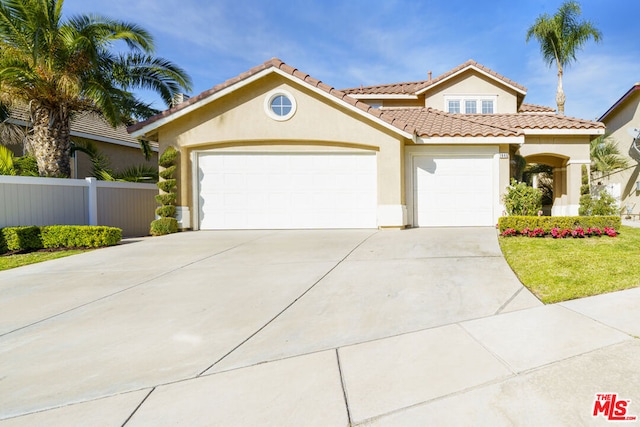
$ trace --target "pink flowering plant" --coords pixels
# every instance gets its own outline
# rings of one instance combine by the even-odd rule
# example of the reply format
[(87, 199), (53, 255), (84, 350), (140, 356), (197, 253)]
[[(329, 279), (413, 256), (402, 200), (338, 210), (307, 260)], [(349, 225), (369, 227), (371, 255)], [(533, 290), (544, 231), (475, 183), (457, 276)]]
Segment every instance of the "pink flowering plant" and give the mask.
[(508, 228), (502, 232), (501, 235), (504, 237), (516, 236), (517, 235), (517, 231), (515, 229), (511, 228)]
[(571, 233), (572, 237), (577, 238), (584, 238), (585, 236), (585, 232), (583, 228), (582, 227), (578, 227), (571, 231)]
[(519, 232), (513, 228), (506, 228), (500, 235), (504, 237), (524, 236), (529, 237), (539, 237), (543, 238), (547, 236), (557, 239), (572, 237), (574, 238), (597, 237), (604, 235), (611, 237), (615, 237), (619, 234), (614, 228), (606, 227), (602, 230), (596, 227), (584, 229), (583, 227), (578, 226), (572, 229), (555, 227), (547, 233), (544, 229), (539, 227), (532, 229), (530, 227), (526, 227)]
[(586, 233), (586, 235), (590, 237), (593, 236), (599, 237), (602, 236), (602, 230), (600, 230), (600, 228), (595, 227), (593, 228), (587, 228)]

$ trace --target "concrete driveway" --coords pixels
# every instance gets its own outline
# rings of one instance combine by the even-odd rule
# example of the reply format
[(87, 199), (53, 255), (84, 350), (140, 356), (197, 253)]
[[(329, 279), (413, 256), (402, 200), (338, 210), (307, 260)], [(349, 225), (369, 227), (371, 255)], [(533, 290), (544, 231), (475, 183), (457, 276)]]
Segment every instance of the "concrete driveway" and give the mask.
[[(494, 229), (487, 228), (394, 230), (347, 230), (194, 232), (128, 241), (122, 245), (0, 273), (0, 423), (2, 427), (17, 425), (294, 425), (345, 426), (350, 424), (385, 425), (436, 425), (448, 415), (464, 423), (465, 416), (487, 418), (492, 425), (510, 425), (513, 417), (531, 410), (521, 399), (530, 397), (547, 410), (548, 420), (597, 421), (591, 414), (595, 392), (614, 392), (640, 403), (640, 347), (632, 335), (640, 335), (640, 317), (635, 309), (640, 301), (638, 290), (545, 307), (520, 284), (500, 254)], [(613, 355), (623, 363), (614, 373), (596, 370)], [(571, 404), (558, 408), (545, 408), (560, 397)], [(544, 397), (553, 388), (568, 395)], [(586, 395), (574, 394), (581, 387)]]

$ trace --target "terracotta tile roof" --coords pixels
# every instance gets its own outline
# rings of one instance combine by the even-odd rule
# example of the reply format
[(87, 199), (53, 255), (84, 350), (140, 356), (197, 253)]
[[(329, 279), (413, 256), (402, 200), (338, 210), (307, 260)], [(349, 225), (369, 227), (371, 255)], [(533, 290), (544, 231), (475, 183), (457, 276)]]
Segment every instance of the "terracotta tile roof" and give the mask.
[[(286, 64), (276, 57), (268, 61), (193, 97), (178, 105), (146, 120), (129, 127), (128, 132), (132, 133), (180, 111), (202, 100), (270, 68), (275, 68), (292, 76), (406, 133), (429, 137), (510, 137), (523, 136), (526, 129), (601, 129), (605, 126), (601, 123), (548, 114), (518, 114), (474, 115), (451, 114), (432, 108), (375, 108), (350, 96), (343, 91), (338, 90)], [(430, 81), (429, 85), (470, 65), (489, 71), (474, 61), (469, 61), (444, 75)], [(509, 80), (509, 84), (515, 84)]]
[(403, 122), (407, 123), (408, 128), (414, 130), (417, 135), (423, 137), (514, 137), (523, 135), (522, 131), (498, 124), (486, 123), (474, 120), (474, 116), (447, 113), (433, 108), (402, 108), (392, 109), (382, 109), (384, 116), (388, 116), (396, 118)]
[(519, 113), (555, 113), (555, 109), (551, 107), (536, 105), (534, 104), (522, 103), (519, 110)]
[(215, 86), (209, 90), (205, 91), (170, 109), (162, 112), (146, 120), (133, 125), (127, 129), (129, 133), (134, 132), (161, 119), (169, 116), (191, 105), (265, 70), (271, 68), (276, 68), (299, 79), (307, 84), (317, 88), (385, 122), (401, 130), (405, 130), (406, 124), (399, 121), (398, 119), (390, 117), (383, 117), (381, 111), (367, 104), (349, 96), (345, 93), (330, 86), (293, 67), (289, 66), (279, 59), (273, 58), (264, 63), (253, 68), (246, 72)]
[(430, 80), (425, 80), (413, 82), (397, 83), (355, 88), (343, 89), (343, 92), (354, 95), (393, 94), (415, 94), (422, 93), (430, 87), (444, 80), (469, 67), (474, 67), (509, 85), (513, 86), (526, 94), (527, 88), (511, 80), (480, 64), (473, 60), (468, 61)]
[(423, 88), (428, 83), (427, 79), (423, 81), (411, 82), (406, 82), (387, 84), (355, 88), (342, 89), (342, 91), (350, 95), (380, 94), (385, 95), (391, 94), (414, 95), (419, 90)]
[(461, 115), (477, 122), (495, 126), (501, 126), (521, 130), (603, 130), (605, 127), (604, 123), (553, 114), (523, 114)]

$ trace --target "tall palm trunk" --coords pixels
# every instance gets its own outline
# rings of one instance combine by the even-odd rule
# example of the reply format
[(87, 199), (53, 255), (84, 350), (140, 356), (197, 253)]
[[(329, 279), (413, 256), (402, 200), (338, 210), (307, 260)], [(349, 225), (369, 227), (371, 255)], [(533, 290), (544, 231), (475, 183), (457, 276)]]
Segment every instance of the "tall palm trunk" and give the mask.
[(66, 107), (62, 106), (55, 108), (50, 108), (40, 105), (32, 108), (33, 133), (32, 136), (32, 148), (37, 161), (40, 176), (57, 177), (69, 177), (71, 173), (70, 168), (70, 118), (69, 113)]
[(565, 108), (565, 102), (566, 98), (563, 89), (563, 70), (562, 65), (558, 63), (558, 83), (557, 88), (556, 99), (558, 111), (558, 115), (564, 116)]

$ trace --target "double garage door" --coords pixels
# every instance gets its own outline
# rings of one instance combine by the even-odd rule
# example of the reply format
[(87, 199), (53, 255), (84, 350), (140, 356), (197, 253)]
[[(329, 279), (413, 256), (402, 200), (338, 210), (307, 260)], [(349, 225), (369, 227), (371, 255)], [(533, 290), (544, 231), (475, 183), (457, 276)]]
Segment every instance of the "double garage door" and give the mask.
[[(312, 228), (377, 228), (377, 169), (376, 154), (334, 153), (227, 153), (199, 153), (198, 158), (198, 219), (200, 229), (289, 229)], [(425, 153), (412, 157), (408, 187), (412, 194), (408, 201), (413, 217), (412, 226), (490, 226), (494, 224), (496, 176), (493, 153), (429, 155)]]
[(199, 212), (199, 229), (284, 229), (325, 228), (377, 228), (377, 170), (375, 154), (298, 153), (202, 153), (198, 154)]

